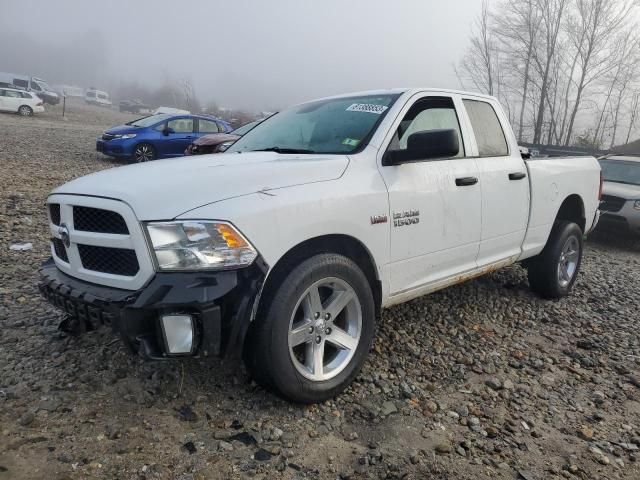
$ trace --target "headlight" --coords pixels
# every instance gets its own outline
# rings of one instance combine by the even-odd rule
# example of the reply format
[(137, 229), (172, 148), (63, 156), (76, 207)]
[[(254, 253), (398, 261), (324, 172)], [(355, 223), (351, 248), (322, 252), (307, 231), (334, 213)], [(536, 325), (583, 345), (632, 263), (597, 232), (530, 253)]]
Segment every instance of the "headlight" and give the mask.
[(634, 203), (634, 209), (639, 210), (640, 210), (640, 200), (636, 200)]
[(217, 150), (219, 151), (217, 152), (223, 152), (227, 150), (233, 143), (234, 142), (224, 142), (219, 145)]
[(117, 138), (124, 139), (128, 139), (135, 138), (137, 134), (124, 134), (120, 136)]
[(160, 270), (212, 270), (229, 269), (247, 266), (253, 262), (257, 256), (257, 251), (232, 225), (222, 222), (196, 221), (181, 221), (177, 222), (155, 222), (146, 224), (148, 234)]

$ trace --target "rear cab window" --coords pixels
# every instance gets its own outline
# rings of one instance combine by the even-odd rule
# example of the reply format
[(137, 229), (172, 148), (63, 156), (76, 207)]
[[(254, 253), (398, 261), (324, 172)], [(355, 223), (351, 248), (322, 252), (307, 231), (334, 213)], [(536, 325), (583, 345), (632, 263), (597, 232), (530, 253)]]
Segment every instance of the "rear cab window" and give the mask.
[(486, 157), (509, 156), (509, 150), (504, 131), (496, 113), (492, 105), (485, 101), (464, 99), (463, 103), (470, 120), (477, 145), (479, 157)]

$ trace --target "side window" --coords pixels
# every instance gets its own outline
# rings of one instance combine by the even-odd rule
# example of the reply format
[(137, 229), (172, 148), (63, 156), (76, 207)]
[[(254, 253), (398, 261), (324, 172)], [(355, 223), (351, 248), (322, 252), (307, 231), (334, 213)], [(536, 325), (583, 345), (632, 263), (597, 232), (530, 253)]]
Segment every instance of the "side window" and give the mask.
[(222, 123), (218, 123), (219, 131), (222, 132), (227, 132), (228, 130), (227, 126), (226, 125)]
[(5, 96), (15, 98), (21, 98), (21, 92), (9, 90), (7, 90)]
[(6, 96), (6, 91), (1, 89), (0, 90), (0, 96)]
[(154, 130), (162, 132), (167, 127), (166, 122), (163, 122), (161, 123), (155, 127), (154, 126)]
[(167, 127), (171, 129), (176, 133), (190, 133), (194, 131), (194, 120), (191, 118), (177, 118), (179, 119), (174, 119), (167, 122)]
[(480, 157), (505, 156), (509, 155), (509, 151), (504, 132), (494, 109), (489, 103), (483, 101), (469, 100), (463, 100), (465, 107), (470, 119), (478, 148), (478, 153)]
[(214, 121), (199, 119), (199, 132), (204, 133), (215, 133), (219, 132), (218, 125), (215, 121)]
[(31, 82), (31, 86), (32, 90), (37, 91), (42, 91), (41, 87), (35, 82)]
[(457, 132), (460, 148), (456, 157), (460, 158), (465, 156), (464, 148), (461, 131), (453, 100), (447, 97), (428, 97), (419, 100), (412, 106), (403, 119), (398, 128), (393, 138), (389, 147), (390, 150), (406, 150), (408, 138), (414, 133), (429, 130), (452, 129)]
[(33, 97), (30, 93), (26, 92), (20, 92), (22, 98), (32, 99)]

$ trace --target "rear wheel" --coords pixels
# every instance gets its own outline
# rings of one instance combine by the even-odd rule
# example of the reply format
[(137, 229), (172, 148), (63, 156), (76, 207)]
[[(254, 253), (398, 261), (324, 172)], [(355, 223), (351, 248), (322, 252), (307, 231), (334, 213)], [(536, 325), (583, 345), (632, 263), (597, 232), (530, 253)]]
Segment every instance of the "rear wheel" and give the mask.
[(347, 387), (359, 371), (367, 355), (373, 338), (375, 313), (373, 296), (366, 276), (354, 262), (343, 256), (335, 254), (318, 254), (301, 263), (286, 275), (270, 295), (249, 335), (248, 344), (245, 348), (245, 362), (250, 373), (257, 382), (290, 400), (306, 403), (320, 402), (336, 395)]
[(33, 115), (33, 111), (32, 108), (26, 105), (22, 105), (24, 106), (20, 106), (18, 110), (18, 114), (22, 116), (31, 116)]
[(568, 295), (576, 280), (581, 264), (583, 245), (583, 233), (580, 227), (575, 223), (563, 220), (555, 223), (546, 246), (539, 255), (527, 261), (528, 277), (531, 289), (544, 298), (555, 299)]
[(156, 152), (153, 146), (147, 143), (141, 143), (136, 146), (132, 155), (133, 162), (140, 163), (150, 161), (156, 159)]

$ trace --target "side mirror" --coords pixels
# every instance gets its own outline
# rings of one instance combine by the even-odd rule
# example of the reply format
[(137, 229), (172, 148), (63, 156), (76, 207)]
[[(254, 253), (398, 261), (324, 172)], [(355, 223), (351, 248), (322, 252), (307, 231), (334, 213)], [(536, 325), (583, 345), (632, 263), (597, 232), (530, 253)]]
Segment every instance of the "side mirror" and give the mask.
[(459, 138), (456, 130), (452, 129), (441, 129), (437, 130), (427, 130), (414, 133), (409, 136), (406, 150), (391, 150), (386, 153), (383, 159), (383, 165), (392, 165), (415, 161), (455, 157), (459, 152)]
[(174, 129), (167, 127), (166, 126), (163, 130), (163, 135), (168, 136), (170, 134), (171, 134), (175, 133)]

